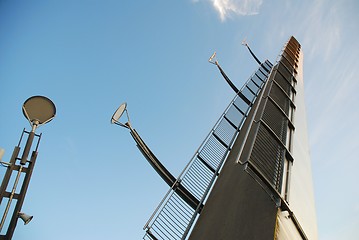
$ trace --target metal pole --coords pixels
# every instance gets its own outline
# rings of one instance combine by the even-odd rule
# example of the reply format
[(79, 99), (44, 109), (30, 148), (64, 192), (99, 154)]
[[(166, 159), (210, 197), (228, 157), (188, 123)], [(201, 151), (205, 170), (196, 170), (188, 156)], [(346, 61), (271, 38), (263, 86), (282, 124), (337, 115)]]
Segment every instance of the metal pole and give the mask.
[(23, 165), (21, 165), (19, 169), (16, 177), (15, 182), (12, 189), (8, 202), (0, 224), (0, 233), (2, 229), (8, 213), (13, 197), (15, 193), (20, 176), (20, 175), (22, 171)]
[[(24, 103), (22, 107), (23, 114), (30, 123), (32, 131), (28, 132), (24, 129), (21, 136), (18, 146), (15, 147), (10, 163), (6, 164), (8, 167), (2, 183), (0, 187), (0, 205), (4, 197), (5, 198), (9, 198), (3, 215), (0, 224), (0, 239), (11, 240), (14, 233), (24, 200), (38, 153), (37, 149), (42, 135), (36, 135), (35, 131), (37, 127), (51, 121), (55, 116), (56, 112), (56, 108), (51, 100), (43, 96), (34, 96), (27, 99)], [(1, 235), (1, 232), (3, 228), (12, 203), (14, 199), (17, 200), (5, 235)], [(24, 132), (28, 134), (28, 136), (21, 158), (17, 157), (20, 151), (20, 146)], [(18, 171), (12, 188), (11, 192), (6, 191), (13, 171)], [(37, 137), (37, 144), (32, 153), (30, 159), (28, 159), (33, 143), (35, 136)], [(21, 183), (21, 188), (18, 194), (16, 192), (19, 182)], [(20, 182), (20, 177), (23, 172), (25, 178)]]
[(15, 165), (10, 167), (18, 167), (18, 172), (16, 176), (14, 184), (10, 193), (8, 201), (3, 215), (0, 224), (0, 233), (1, 233), (7, 217), (12, 201), (14, 198), (17, 187), (21, 174), (25, 168), (25, 177), (24, 181), (18, 197), (17, 197), (17, 202), (8, 227), (5, 237), (7, 239), (11, 239), (13, 235), (16, 225), (18, 217), (18, 212), (20, 212), (25, 196), (30, 176), (32, 172), (33, 166), (31, 160), (35, 161), (37, 155), (35, 150), (33, 153), (30, 162), (26, 168), (25, 166), (28, 161), (28, 156), (32, 146), (35, 135), (35, 131), (38, 125), (36, 120), (33, 123), (31, 132), (28, 132), (28, 137), (24, 149), (22, 156), (20, 159), (20, 165), (16, 165), (16, 159), (14, 159), (13, 165)]
[(25, 165), (27, 161), (28, 155), (29, 155), (30, 149), (31, 148), (35, 133), (32, 130), (29, 134), (26, 144), (25, 148), (23, 152), (23, 155), (22, 155), (20, 164), (23, 165)]
[(27, 158), (31, 148), (35, 133), (35, 131), (37, 127), (39, 122), (35, 120), (35, 121), (32, 122), (32, 128), (31, 132), (30, 132), (24, 149), (20, 164), (23, 165), (25, 165), (27, 161)]
[(22, 211), (21, 210), (25, 197), (29, 184), (37, 156), (38, 151), (33, 151), (32, 153), (31, 160), (30, 160), (28, 168), (27, 168), (25, 177), (23, 181), (21, 189), (19, 194), (19, 198), (17, 202), (9, 225), (8, 230), (6, 235), (8, 239), (11, 239), (14, 233), (16, 226), (18, 218), (18, 213)]

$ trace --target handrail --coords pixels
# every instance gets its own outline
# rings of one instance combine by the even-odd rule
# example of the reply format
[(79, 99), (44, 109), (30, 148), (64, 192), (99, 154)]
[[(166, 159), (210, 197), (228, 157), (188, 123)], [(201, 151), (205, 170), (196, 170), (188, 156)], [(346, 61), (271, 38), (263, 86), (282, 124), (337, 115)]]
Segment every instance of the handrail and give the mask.
[[(255, 89), (251, 89), (255, 92), (254, 97), (250, 102), (240, 91), (244, 90), (255, 75), (255, 72), (248, 80), (241, 90), (238, 91), (235, 96), (203, 142), (200, 146), (175, 182), (176, 187), (171, 187), (143, 228), (147, 231), (143, 239), (161, 239), (165, 238), (176, 239), (185, 239), (202, 208), (209, 193), (227, 157), (244, 121), (248, 117), (248, 112), (260, 91)], [(180, 187), (189, 191), (199, 202), (196, 209), (193, 204), (181, 195)], [(258, 78), (263, 82), (260, 84), (250, 84), (251, 88), (256, 87), (261, 90), (267, 78), (267, 73), (262, 78)], [(162, 174), (166, 177), (173, 181), (173, 176), (168, 174)], [(148, 155), (152, 157), (146, 160), (152, 161), (156, 160), (154, 155)], [(269, 67), (273, 65), (267, 63)], [(139, 145), (144, 142), (139, 141)]]

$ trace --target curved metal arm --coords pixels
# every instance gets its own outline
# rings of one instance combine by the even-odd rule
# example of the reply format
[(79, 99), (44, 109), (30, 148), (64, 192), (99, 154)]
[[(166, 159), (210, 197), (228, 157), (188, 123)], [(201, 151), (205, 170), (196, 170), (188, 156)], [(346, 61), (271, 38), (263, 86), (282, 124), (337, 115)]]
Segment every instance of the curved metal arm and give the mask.
[(240, 91), (239, 90), (233, 83), (225, 73), (218, 63), (217, 61), (216, 64), (220, 72), (226, 81), (234, 91), (236, 94)]
[(261, 65), (261, 62), (252, 51), (248, 45), (246, 45), (249, 51), (259, 65)]
[(246, 46), (250, 53), (259, 65), (261, 65), (261, 62), (252, 51), (249, 46), (247, 42), (246, 43), (246, 39), (245, 38), (242, 42), (242, 45)]
[[(132, 128), (130, 121), (129, 115), (127, 109), (127, 102), (123, 102), (113, 115), (111, 119), (111, 123), (118, 125), (125, 128), (129, 129), (131, 135), (137, 144), (137, 146), (146, 159), (155, 170), (166, 183), (186, 202), (194, 209), (202, 208), (202, 203), (200, 206), (200, 201), (181, 184), (179, 178), (177, 179), (171, 174), (157, 158), (148, 147), (141, 138), (135, 129)], [(125, 111), (128, 121), (125, 123), (121, 123), (119, 120)]]
[(196, 209), (200, 203), (198, 199), (192, 194), (181, 184), (179, 180), (175, 178), (157, 158), (148, 147), (141, 138), (135, 129), (129, 127), (131, 135), (137, 144), (137, 146), (141, 152), (150, 164), (160, 176), (177, 194), (193, 208)]
[(217, 60), (213, 60), (216, 58), (216, 53), (215, 51), (209, 59), (208, 62), (213, 64), (217, 66), (220, 72), (226, 81), (234, 91), (236, 94), (240, 91), (239, 90), (233, 83), (225, 73), (221, 67), (220, 66)]
[(141, 152), (155, 170), (168, 185), (172, 186), (176, 180), (176, 179), (163, 165), (152, 152), (144, 142), (139, 135), (135, 129), (130, 128), (130, 133), (137, 145), (137, 146)]

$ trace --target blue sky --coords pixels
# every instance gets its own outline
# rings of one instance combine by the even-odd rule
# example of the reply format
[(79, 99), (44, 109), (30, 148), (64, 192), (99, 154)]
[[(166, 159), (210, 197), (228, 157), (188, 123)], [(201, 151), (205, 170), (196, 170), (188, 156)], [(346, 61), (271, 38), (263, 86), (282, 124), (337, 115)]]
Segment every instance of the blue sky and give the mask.
[(3, 160), (8, 161), (24, 127), (29, 128), (20, 107), (29, 96), (44, 95), (52, 99), (58, 109), (56, 119), (36, 130), (43, 133), (37, 161), (23, 208), (24, 212), (34, 215), (33, 221), (28, 225), (18, 224), (14, 239), (141, 239), (144, 233), (141, 229), (169, 188), (154, 172), (138, 150), (127, 130), (110, 124), (111, 115), (122, 102), (127, 101), (132, 124), (157, 156), (175, 176), (181, 172), (234, 95), (215, 67), (206, 61), (216, 50), (218, 62), (239, 88), (255, 70), (256, 64), (241, 43), (245, 37), (259, 58), (274, 62), (281, 48), (292, 34), (302, 45), (304, 53), (304, 74), (311, 155), (317, 214), (319, 239), (357, 239), (356, 229), (359, 225), (358, 157), (356, 151), (359, 147), (358, 102), (359, 72), (357, 57), (359, 53), (358, 34), (359, 2), (353, 0), (333, 1), (248, 0), (120, 1), (111, 0), (15, 1), (0, 1), (0, 146), (6, 150)]

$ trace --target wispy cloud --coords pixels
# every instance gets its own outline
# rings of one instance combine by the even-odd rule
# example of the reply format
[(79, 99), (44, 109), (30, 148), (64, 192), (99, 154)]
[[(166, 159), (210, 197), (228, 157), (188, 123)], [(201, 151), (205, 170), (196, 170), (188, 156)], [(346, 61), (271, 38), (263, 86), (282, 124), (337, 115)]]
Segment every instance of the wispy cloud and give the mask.
[[(210, 2), (212, 2), (211, 3), (215, 9), (219, 14), (221, 21), (225, 21), (228, 17), (230, 17), (234, 15), (246, 16), (247, 15), (255, 15), (259, 13), (260, 6), (262, 5), (263, 1), (264, 0), (205, 0)], [(202, 0), (193, 0), (197, 2)]]
[[(355, 80), (358, 72), (353, 63), (355, 62), (357, 51), (351, 52), (347, 50), (343, 50), (342, 54), (337, 54), (335, 59), (332, 63), (333, 68), (330, 68), (325, 71), (320, 72), (320, 74), (312, 76), (312, 81), (317, 81), (321, 78), (326, 79), (324, 87), (322, 81), (315, 84), (314, 82), (306, 90), (310, 93), (309, 96), (308, 103), (311, 103), (311, 107), (314, 111), (316, 116), (312, 121), (313, 129), (311, 133), (311, 145), (321, 144), (328, 145), (332, 139), (329, 137), (335, 133), (343, 138), (348, 138), (348, 141), (342, 141), (337, 144), (344, 144), (347, 149), (355, 149), (359, 146), (357, 141), (349, 141), (352, 137), (350, 132), (345, 129), (352, 125), (351, 130), (357, 133), (359, 128), (351, 123), (359, 117), (359, 111), (352, 111), (354, 103), (358, 102), (358, 95), (354, 93), (359, 86), (359, 82)], [(318, 63), (319, 69), (325, 69), (325, 64), (322, 65)], [(349, 113), (351, 117), (341, 117), (343, 116), (348, 116)], [(317, 90), (321, 88), (321, 92)]]
[[(324, 0), (318, 0), (313, 3), (312, 7), (308, 11), (306, 19), (306, 23), (302, 25), (303, 27), (303, 32), (305, 32), (304, 44), (308, 44), (310, 48), (308, 52), (310, 57), (318, 55), (322, 56), (324, 60), (328, 61), (339, 47), (341, 43), (341, 34), (342, 30), (340, 24), (341, 23), (339, 19), (338, 6), (335, 4), (329, 5), (331, 6), (326, 5)], [(315, 38), (312, 36), (316, 36)]]
[[(340, 17), (340, 12), (344, 12), (341, 5), (335, 4), (329, 4), (322, 0), (315, 1), (308, 12), (307, 17), (303, 20), (304, 24), (301, 30), (303, 38), (303, 43), (307, 65), (308, 74), (306, 80), (306, 90), (308, 94), (310, 106), (311, 114), (316, 117), (312, 119), (311, 144), (319, 148), (319, 146), (324, 147), (331, 145), (334, 139), (330, 137), (335, 135), (343, 140), (337, 143), (342, 144), (346, 151), (337, 152), (349, 154), (359, 146), (356, 141), (350, 141), (352, 135), (345, 129), (352, 125), (351, 131), (357, 133), (359, 129), (356, 125), (351, 123), (359, 116), (359, 111), (353, 111), (353, 103), (358, 102), (358, 96), (354, 91), (359, 88), (359, 83), (355, 77), (359, 72), (356, 66), (356, 61), (358, 53), (357, 43), (354, 45), (348, 45), (352, 38), (351, 26), (352, 22), (345, 22), (345, 18)], [(343, 118), (342, 116), (348, 116), (352, 116)]]

